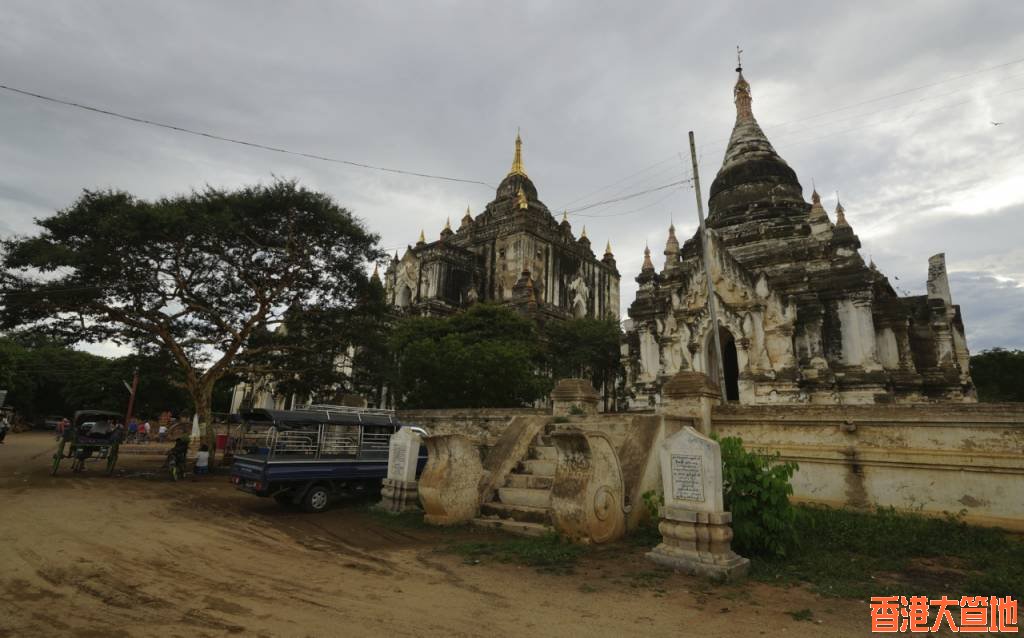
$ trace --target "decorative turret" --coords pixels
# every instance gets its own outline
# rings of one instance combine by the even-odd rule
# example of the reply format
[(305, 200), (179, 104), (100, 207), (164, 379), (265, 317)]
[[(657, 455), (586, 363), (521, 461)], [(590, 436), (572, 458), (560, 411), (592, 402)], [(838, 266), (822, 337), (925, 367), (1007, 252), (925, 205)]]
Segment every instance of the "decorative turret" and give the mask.
[(644, 253), (644, 259), (642, 265), (640, 275), (635, 279), (638, 283), (643, 284), (654, 279), (655, 275), (655, 268), (651, 259), (649, 246), (645, 246)]
[(533, 282), (529, 269), (524, 268), (519, 278), (514, 285), (512, 289), (512, 303), (519, 312), (525, 315), (530, 316), (534, 315), (537, 311), (538, 306)]
[(669, 226), (669, 233), (664, 252), (665, 258), (664, 270), (667, 271), (674, 269), (679, 263), (680, 246), (675, 233), (674, 223)]
[(585, 225), (582, 230), (580, 238), (578, 239), (578, 243), (590, 250), (591, 243), (586, 233), (586, 228)]
[(769, 206), (773, 207), (790, 203), (803, 204), (802, 190), (794, 171), (776, 152), (755, 119), (752, 110), (752, 100), (750, 84), (744, 78), (741, 67), (737, 67), (738, 76), (734, 89), (736, 120), (725, 154), (723, 163), (710, 188), (708, 225), (713, 228), (728, 226), (746, 221), (752, 208)]
[(520, 186), (516, 194), (516, 199), (517, 205), (520, 210), (525, 210), (529, 208), (528, 200), (521, 186)]
[(423, 229), (421, 229), (419, 237), (417, 241), (416, 245), (419, 246), (425, 245), (426, 241), (425, 240), (425, 235)]
[(564, 210), (561, 222), (560, 222), (559, 226), (563, 233), (571, 237), (571, 225), (568, 219), (567, 214), (567, 210)]
[(380, 278), (378, 265), (375, 262), (373, 272), (370, 279), (370, 283), (375, 283), (378, 285), (382, 285), (381, 278)]
[(459, 230), (466, 228), (472, 224), (473, 220), (472, 215), (471, 217), (470, 207), (467, 205), (466, 211), (464, 216), (462, 217)]
[(812, 205), (809, 214), (809, 221), (813, 235), (818, 235), (827, 234), (832, 225), (828, 217), (827, 213), (822, 205), (820, 196), (815, 189), (812, 192)]
[(845, 227), (849, 228), (850, 226), (846, 219), (845, 214), (845, 210), (842, 205), (837, 196), (836, 219), (836, 227)]
[(606, 246), (602, 260), (602, 262), (608, 265), (613, 268), (616, 268), (616, 263), (609, 240), (606, 245)]
[(454, 234), (451, 228), (450, 221), (450, 217), (447, 217), (445, 226), (441, 232), (440, 235), (441, 240), (445, 240)]

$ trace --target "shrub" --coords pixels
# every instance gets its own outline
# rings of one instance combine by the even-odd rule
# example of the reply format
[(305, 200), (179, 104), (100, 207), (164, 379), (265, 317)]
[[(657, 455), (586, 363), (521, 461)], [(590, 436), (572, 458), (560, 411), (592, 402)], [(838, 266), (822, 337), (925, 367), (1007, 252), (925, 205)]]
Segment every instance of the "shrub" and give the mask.
[(795, 462), (781, 462), (779, 454), (771, 455), (747, 451), (743, 446), (741, 438), (727, 437), (719, 441), (722, 453), (724, 498), (726, 508), (733, 515), (734, 549), (744, 555), (784, 556), (795, 540), (795, 511), (788, 498), (793, 492), (790, 481), (798, 466)]

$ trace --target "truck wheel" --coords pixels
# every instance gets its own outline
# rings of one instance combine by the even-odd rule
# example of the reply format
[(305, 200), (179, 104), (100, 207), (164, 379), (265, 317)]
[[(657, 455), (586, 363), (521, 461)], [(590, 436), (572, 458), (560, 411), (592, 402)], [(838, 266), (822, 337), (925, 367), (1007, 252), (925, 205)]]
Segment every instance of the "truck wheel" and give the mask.
[(303, 502), (303, 509), (308, 512), (318, 513), (326, 510), (329, 502), (329, 492), (325, 486), (317, 485), (310, 488), (305, 495)]

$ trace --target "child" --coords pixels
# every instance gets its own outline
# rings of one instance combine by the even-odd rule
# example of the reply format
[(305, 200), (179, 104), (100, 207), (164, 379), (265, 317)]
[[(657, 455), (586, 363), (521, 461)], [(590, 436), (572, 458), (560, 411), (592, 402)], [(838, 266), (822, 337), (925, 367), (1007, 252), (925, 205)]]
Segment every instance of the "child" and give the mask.
[(209, 465), (209, 448), (207, 444), (202, 444), (198, 453), (197, 454), (195, 462), (195, 475), (200, 476), (208, 473)]

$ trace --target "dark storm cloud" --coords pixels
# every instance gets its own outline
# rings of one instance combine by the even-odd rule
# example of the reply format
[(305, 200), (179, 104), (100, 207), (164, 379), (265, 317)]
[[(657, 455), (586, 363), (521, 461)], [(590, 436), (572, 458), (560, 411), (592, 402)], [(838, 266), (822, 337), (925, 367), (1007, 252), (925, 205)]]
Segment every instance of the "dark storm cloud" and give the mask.
[[(1021, 342), (1020, 324), (974, 330), (972, 323), (1012, 314), (1006, 280), (1024, 281), (1024, 254), (1006, 238), (1022, 226), (1009, 210), (1024, 201), (1024, 193), (1009, 186), (1022, 173), (1024, 62), (977, 72), (1024, 57), (1024, 4), (1018, 2), (788, 3), (518, 3), (40, 2), (5, 2), (0, 47), (3, 83), (182, 126), (341, 158), (497, 183), (508, 169), (515, 127), (523, 127), (526, 169), (553, 210), (661, 185), (688, 175), (686, 133), (698, 135), (705, 197), (731, 129), (734, 45), (741, 44), (758, 120), (809, 191), (812, 177), (831, 208), (838, 189), (855, 229), (882, 269), (922, 287), (928, 256), (945, 250), (951, 271), (973, 272), (972, 290), (988, 290), (965, 300), (954, 283), (971, 338)], [(0, 233), (29, 232), (32, 218), (70, 204), (83, 188), (122, 188), (149, 198), (211, 184), (228, 187), (285, 175), (330, 193), (381, 233), (384, 246), (402, 249), (423, 229), (435, 237), (449, 216), (458, 220), (468, 203), (476, 214), (494, 195), (489, 188), (381, 174), (182, 135), (1, 93)], [(678, 188), (570, 217), (577, 233), (584, 223), (596, 248), (610, 238), (623, 276), (623, 308), (631, 302), (645, 242), (660, 257), (670, 217), (685, 237), (695, 228), (694, 192)], [(871, 100), (966, 74), (970, 76), (882, 100)], [(654, 168), (585, 198), (580, 197), (658, 162)], [(986, 304), (984, 313), (972, 311), (968, 303)]]

